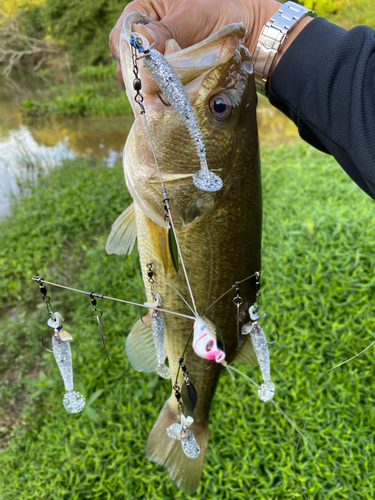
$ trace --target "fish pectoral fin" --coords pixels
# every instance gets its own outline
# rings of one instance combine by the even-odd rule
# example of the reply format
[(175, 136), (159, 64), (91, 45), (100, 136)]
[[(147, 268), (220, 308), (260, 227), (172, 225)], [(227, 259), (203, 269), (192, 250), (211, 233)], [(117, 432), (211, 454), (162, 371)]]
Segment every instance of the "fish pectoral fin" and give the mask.
[(202, 472), (206, 450), (208, 445), (208, 423), (204, 426), (200, 426), (193, 424), (190, 428), (193, 430), (195, 438), (201, 450), (199, 456), (193, 459), (186, 456), (183, 450), (181, 440), (169, 437), (166, 431), (172, 424), (180, 422), (181, 416), (174, 411), (170, 404), (170, 400), (168, 400), (162, 409), (157, 420), (154, 425), (149, 436), (147, 444), (147, 458), (152, 461), (164, 466), (167, 470), (171, 478), (179, 488), (190, 493), (194, 493), (198, 488)]
[(138, 371), (145, 372), (154, 372), (158, 366), (158, 361), (151, 326), (151, 312), (136, 322), (126, 340), (125, 350), (129, 360), (133, 368)]
[(137, 235), (137, 229), (134, 203), (132, 203), (117, 219), (114, 223), (106, 245), (106, 250), (108, 254), (113, 254), (122, 255), (128, 253), (130, 254), (134, 246)]
[(238, 363), (242, 363), (246, 364), (257, 365), (258, 363), (257, 358), (254, 351), (251, 340), (249, 336), (248, 336), (244, 338), (244, 342), (239, 351), (233, 360), (233, 362)]

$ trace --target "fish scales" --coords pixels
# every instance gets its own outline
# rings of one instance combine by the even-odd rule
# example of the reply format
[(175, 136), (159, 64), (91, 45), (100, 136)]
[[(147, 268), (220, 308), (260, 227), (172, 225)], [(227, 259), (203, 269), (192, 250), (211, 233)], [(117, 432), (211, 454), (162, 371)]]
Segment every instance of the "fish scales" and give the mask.
[[(207, 51), (207, 46), (212, 46), (214, 51), (227, 40), (230, 48), (223, 59), (214, 58), (210, 67), (205, 64), (203, 74), (197, 75), (197, 68), (193, 66), (191, 82), (188, 77), (193, 47), (173, 54), (176, 72), (184, 75), (185, 90), (190, 98), (206, 146), (207, 162), (211, 171), (220, 176), (225, 185), (219, 192), (209, 193), (198, 190), (192, 180), (200, 165), (194, 144), (182, 120), (175, 110), (162, 104), (152, 88), (143, 96), (146, 115), (163, 179), (167, 190), (178, 239), (196, 304), (200, 314), (237, 281), (242, 280), (260, 270), (262, 209), (259, 152), (256, 118), (256, 96), (250, 56), (239, 40), (246, 34), (242, 24), (228, 26), (224, 35), (219, 32), (207, 41), (197, 45), (195, 61), (199, 60), (199, 51)], [(136, 119), (125, 149), (124, 164), (127, 186), (135, 201), (138, 241), (141, 266), (148, 302), (152, 303), (151, 288), (147, 274), (147, 264), (152, 261), (155, 281), (153, 291), (162, 297), (162, 308), (191, 315), (190, 311), (161, 275), (165, 274), (187, 301), (191, 303), (189, 292), (183, 273), (176, 273), (169, 254), (160, 183), (142, 118), (135, 106)], [(185, 364), (198, 394), (198, 402), (192, 413), (184, 407), (184, 414), (194, 417), (192, 429), (201, 448), (201, 456), (196, 459), (187, 459), (180, 450), (182, 445), (167, 436), (165, 428), (180, 420), (174, 395), (167, 401), (149, 437), (147, 453), (149, 458), (166, 466), (177, 485), (188, 491), (195, 491), (199, 483), (208, 437), (208, 423), (210, 406), (222, 368), (219, 364), (199, 357), (194, 353), (190, 340), (185, 356)], [(227, 362), (232, 362), (249, 337), (237, 336), (236, 307), (232, 301), (235, 294), (234, 290), (206, 313), (220, 328), (223, 335)], [(182, 353), (193, 326), (193, 320), (165, 314), (165, 347), (174, 382)], [(218, 120), (212, 113), (212, 98), (226, 92), (233, 104), (231, 116), (225, 120)], [(246, 312), (255, 299), (254, 280), (248, 280), (240, 286), (240, 293), (244, 300), (241, 306), (240, 327), (249, 319)], [(124, 71), (126, 87), (129, 96), (132, 83), (128, 72)], [(130, 50), (123, 63), (131, 66)], [(140, 77), (150, 79), (144, 67)], [(178, 383), (182, 386), (183, 378), (180, 372)]]

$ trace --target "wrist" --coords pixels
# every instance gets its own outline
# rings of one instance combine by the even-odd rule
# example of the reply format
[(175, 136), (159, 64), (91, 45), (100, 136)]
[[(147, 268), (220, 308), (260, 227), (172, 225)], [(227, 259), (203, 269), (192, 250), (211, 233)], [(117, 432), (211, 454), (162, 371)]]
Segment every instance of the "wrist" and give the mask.
[(296, 26), (289, 34), (289, 35), (281, 46), (279, 51), (275, 58), (274, 64), (271, 69), (267, 87), (266, 86), (267, 92), (270, 85), (272, 76), (278, 64), (285, 53), (290, 46), (297, 37), (301, 32), (313, 19), (312, 17), (308, 16), (302, 20)]
[(254, 54), (255, 49), (257, 45), (261, 32), (264, 26), (280, 8), (282, 4), (280, 2), (271, 0), (264, 2), (265, 1), (257, 2), (255, 6), (252, 5), (253, 11), (251, 15), (252, 20), (253, 24), (251, 30), (248, 35), (249, 39), (247, 44), (250, 54)]
[(267, 95), (270, 82), (270, 78), (276, 66), (288, 48), (309, 21), (306, 17), (315, 15), (315, 13), (296, 3), (288, 0), (285, 4), (281, 5), (278, 10), (266, 22), (261, 31), (253, 56), (253, 60), (256, 88), (261, 94)]

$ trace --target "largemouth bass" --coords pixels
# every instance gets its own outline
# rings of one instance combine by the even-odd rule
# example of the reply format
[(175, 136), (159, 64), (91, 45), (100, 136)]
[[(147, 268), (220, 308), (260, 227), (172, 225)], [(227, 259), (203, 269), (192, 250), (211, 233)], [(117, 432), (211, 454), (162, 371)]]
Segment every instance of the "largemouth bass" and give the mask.
[[(204, 41), (181, 51), (174, 40), (167, 41), (165, 56), (180, 79), (193, 107), (205, 143), (208, 168), (223, 180), (223, 188), (215, 192), (200, 191), (193, 183), (193, 176), (199, 171), (200, 165), (195, 146), (181, 117), (167, 101), (152, 77), (139, 60), (145, 114), (162, 176), (168, 195), (176, 233), (199, 316), (236, 282), (244, 280), (260, 269), (262, 208), (259, 151), (256, 117), (256, 94), (250, 54), (241, 42), (247, 31), (242, 23), (227, 25)], [(190, 292), (181, 266), (177, 274), (170, 252), (161, 185), (144, 120), (138, 104), (134, 102), (133, 69), (129, 38), (122, 37), (122, 69), (128, 97), (133, 106), (135, 121), (126, 143), (124, 154), (124, 167), (126, 183), (134, 202), (117, 220), (107, 243), (108, 253), (124, 253), (131, 250), (137, 236), (140, 260), (148, 303), (152, 304), (157, 293), (161, 297), (163, 309), (192, 316), (192, 312), (178, 294), (175, 289), (191, 304)], [(223, 367), (213, 359), (204, 359), (195, 353), (189, 336), (194, 325), (191, 319), (164, 313), (164, 344), (174, 385), (179, 367), (179, 360), (188, 341), (184, 363), (197, 393), (197, 404), (193, 410), (182, 404), (185, 417), (194, 419), (191, 429), (201, 450), (197, 458), (191, 459), (184, 454), (180, 441), (169, 436), (166, 430), (182, 420), (174, 392), (165, 404), (150, 434), (147, 445), (147, 458), (166, 467), (171, 477), (181, 489), (192, 492), (198, 487), (208, 442), (208, 427), (210, 406)], [(239, 292), (242, 299), (238, 325), (234, 290), (216, 303), (206, 314), (208, 322), (218, 325), (222, 334), (226, 361), (255, 362), (249, 336), (240, 335), (241, 328), (249, 319), (247, 311), (255, 299), (255, 284), (252, 278), (241, 283)], [(151, 312), (136, 324), (128, 338), (127, 352), (134, 368), (145, 371), (156, 370), (161, 361), (153, 352)], [(135, 24), (146, 24), (153, 21), (139, 14), (131, 14), (125, 21), (123, 33), (137, 31)], [(182, 387), (184, 380), (181, 369), (177, 384)]]

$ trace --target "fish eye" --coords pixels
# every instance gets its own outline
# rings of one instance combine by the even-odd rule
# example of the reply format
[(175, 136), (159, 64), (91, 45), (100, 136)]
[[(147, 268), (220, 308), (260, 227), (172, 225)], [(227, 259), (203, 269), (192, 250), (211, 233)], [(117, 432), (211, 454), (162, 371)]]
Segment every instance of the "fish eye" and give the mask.
[(143, 43), (142, 39), (138, 37), (137, 39), (137, 43), (141, 45), (143, 44)]
[(214, 343), (211, 339), (206, 345), (206, 351), (210, 351), (213, 347)]
[(212, 115), (215, 120), (221, 121), (226, 119), (230, 117), (232, 113), (233, 107), (232, 101), (228, 95), (224, 93), (220, 93), (211, 97), (209, 103), (209, 107)]

